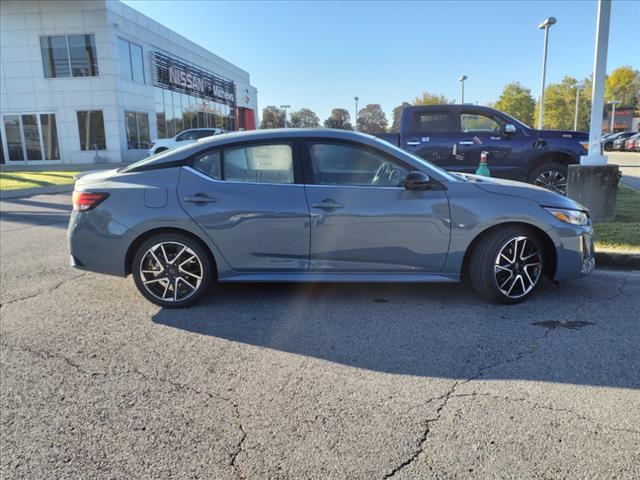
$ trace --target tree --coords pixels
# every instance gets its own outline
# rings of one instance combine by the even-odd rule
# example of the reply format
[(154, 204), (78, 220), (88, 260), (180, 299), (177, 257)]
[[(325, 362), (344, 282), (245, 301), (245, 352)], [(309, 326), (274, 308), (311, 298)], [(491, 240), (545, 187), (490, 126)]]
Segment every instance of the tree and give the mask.
[(511, 82), (505, 86), (498, 100), (492, 107), (504, 112), (512, 116), (528, 125), (533, 125), (535, 106), (535, 100), (531, 94), (531, 90), (523, 86), (518, 82)]
[(392, 125), (389, 130), (390, 133), (398, 133), (400, 129), (400, 125), (401, 113), (404, 107), (411, 106), (411, 104), (407, 102), (404, 102), (393, 109), (393, 121)]
[(349, 130), (353, 130), (353, 126), (350, 122), (350, 116), (349, 112), (345, 109), (339, 108), (335, 108), (331, 110), (331, 114), (324, 122), (324, 126), (327, 128)]
[[(571, 77), (564, 77), (560, 83), (556, 84), (549, 84), (545, 90), (545, 102), (543, 127), (550, 129), (573, 130), (575, 112), (577, 80)], [(585, 88), (581, 89), (579, 96), (579, 107), (578, 130), (587, 131), (589, 127), (591, 84), (590, 79), (585, 79), (583, 83)], [(537, 120), (539, 109), (539, 102), (537, 102), (534, 116)]]
[(381, 104), (369, 104), (359, 111), (357, 121), (358, 130), (365, 133), (374, 134), (387, 132), (386, 131), (388, 124), (387, 118), (380, 105)]
[(312, 110), (305, 108), (295, 111), (291, 112), (289, 123), (289, 126), (295, 128), (316, 128), (320, 126), (319, 119), (316, 114)]
[(268, 106), (263, 109), (262, 114), (262, 118), (260, 128), (263, 129), (284, 128), (285, 124), (285, 111), (274, 106)]
[(443, 95), (437, 94), (433, 94), (425, 90), (422, 94), (414, 99), (414, 105), (430, 105), (449, 104), (454, 103), (448, 99)]
[(606, 80), (605, 87), (605, 97), (607, 101), (617, 100), (621, 102), (619, 106), (629, 106), (637, 109), (640, 101), (640, 72), (629, 66), (624, 66), (614, 70)]

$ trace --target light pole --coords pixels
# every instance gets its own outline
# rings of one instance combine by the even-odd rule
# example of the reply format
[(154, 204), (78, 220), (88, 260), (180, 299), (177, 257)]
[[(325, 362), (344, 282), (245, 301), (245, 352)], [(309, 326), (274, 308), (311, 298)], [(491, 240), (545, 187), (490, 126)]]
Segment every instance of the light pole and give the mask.
[(288, 128), (287, 119), (287, 109), (291, 108), (291, 106), (289, 105), (281, 105), (280, 108), (282, 108), (284, 111), (284, 128)]
[(574, 126), (572, 130), (577, 131), (578, 120), (579, 104), (579, 94), (581, 89), (585, 86), (578, 83), (577, 85), (576, 83), (576, 102), (575, 107)]
[(357, 123), (358, 115), (358, 105), (359, 97), (357, 96), (354, 97), (355, 105), (355, 109), (354, 126), (354, 130), (357, 131), (358, 129)]
[(468, 77), (465, 75), (461, 75), (458, 80), (461, 84), (461, 104), (464, 104), (464, 82)]
[(540, 29), (544, 29), (545, 31), (543, 54), (542, 73), (541, 86), (540, 103), (538, 124), (538, 128), (543, 129), (544, 102), (546, 70), (547, 56), (548, 40), (549, 28), (558, 21), (553, 17), (548, 17), (537, 27)]
[(612, 100), (607, 103), (612, 104), (612, 113), (610, 125), (610, 133), (613, 133), (614, 125), (615, 125), (615, 121), (616, 105), (620, 103), (620, 101), (618, 100)]

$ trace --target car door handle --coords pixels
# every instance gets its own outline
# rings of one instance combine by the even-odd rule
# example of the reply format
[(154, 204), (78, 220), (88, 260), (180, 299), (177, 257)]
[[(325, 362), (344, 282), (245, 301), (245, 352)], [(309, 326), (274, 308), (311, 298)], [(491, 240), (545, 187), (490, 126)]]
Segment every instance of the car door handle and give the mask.
[(329, 210), (334, 209), (344, 208), (344, 205), (341, 204), (331, 199), (326, 199), (321, 202), (317, 202), (312, 204), (312, 208), (316, 208)]
[(411, 146), (419, 146), (420, 144), (420, 142), (416, 141), (408, 141), (407, 140), (406, 145)]
[(198, 204), (199, 203), (210, 203), (217, 202), (217, 198), (211, 197), (205, 194), (199, 193), (192, 196), (188, 196), (184, 197), (184, 202), (194, 203)]
[(474, 141), (460, 141), (459, 144), (462, 145), (473, 145), (474, 143)]

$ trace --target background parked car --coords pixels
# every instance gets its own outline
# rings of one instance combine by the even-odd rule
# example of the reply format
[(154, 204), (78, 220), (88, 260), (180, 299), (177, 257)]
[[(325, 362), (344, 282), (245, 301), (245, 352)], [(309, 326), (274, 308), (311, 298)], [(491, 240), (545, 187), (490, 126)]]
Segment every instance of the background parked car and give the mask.
[(605, 151), (611, 151), (613, 148), (613, 144), (615, 140), (620, 139), (626, 139), (634, 135), (637, 132), (616, 132), (608, 135), (602, 138), (602, 144)]
[(151, 155), (182, 146), (195, 142), (199, 139), (224, 133), (224, 130), (217, 128), (197, 128), (185, 130), (174, 137), (164, 139), (154, 140), (148, 151), (149, 155)]
[(478, 166), (482, 151), (487, 151), (491, 176), (532, 183), (558, 193), (565, 194), (568, 165), (579, 163), (581, 155), (586, 154), (588, 146), (588, 134), (583, 132), (533, 129), (505, 113), (486, 107), (471, 105), (447, 105), (408, 106), (402, 110), (399, 133), (378, 135), (378, 136), (447, 170), (466, 173), (474, 173)]
[(635, 147), (640, 143), (640, 133), (636, 133), (636, 134), (626, 139), (623, 150), (626, 151), (635, 151)]

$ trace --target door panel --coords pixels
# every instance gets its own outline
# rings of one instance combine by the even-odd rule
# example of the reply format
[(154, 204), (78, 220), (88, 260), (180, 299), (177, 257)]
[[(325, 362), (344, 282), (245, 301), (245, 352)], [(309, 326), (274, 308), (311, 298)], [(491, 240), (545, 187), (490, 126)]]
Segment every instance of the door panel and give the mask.
[(460, 171), (474, 174), (479, 164), (482, 151), (488, 151), (488, 166), (492, 175), (501, 178), (520, 179), (523, 171), (522, 156), (523, 140), (519, 134), (507, 135), (503, 134), (504, 121), (498, 118), (494, 118), (483, 114), (462, 112), (460, 116), (461, 128), (461, 135), (458, 144), (457, 153), (460, 158)]
[(410, 191), (400, 188), (307, 185), (307, 196), (311, 210), (311, 270), (426, 272), (437, 272), (442, 269), (447, 253), (449, 241), (449, 207), (444, 191)]
[[(229, 181), (210, 178), (224, 171), (225, 165), (216, 164), (220, 157), (219, 151), (216, 155), (203, 155), (193, 164), (202, 171), (187, 167), (182, 169), (178, 189), (179, 198), (186, 212), (203, 228), (220, 251), (231, 268), (238, 271), (296, 271), (307, 270), (309, 263), (309, 215), (304, 186), (300, 184), (259, 183), (251, 181)], [(261, 157), (258, 153), (249, 159), (256, 168), (249, 171), (245, 178), (255, 174), (270, 161), (272, 178), (282, 178), (274, 168), (273, 159), (263, 153)], [(234, 154), (232, 159), (237, 160), (238, 155)], [(279, 155), (280, 150), (273, 150)]]
[(307, 143), (305, 170), (307, 200), (311, 214), (310, 270), (333, 271), (437, 272), (441, 270), (447, 255), (449, 240), (449, 212), (448, 201), (443, 190), (410, 191), (400, 186), (410, 168), (395, 158), (372, 148), (349, 142), (317, 142)]
[(454, 159), (454, 147), (459, 135), (455, 120), (455, 112), (450, 110), (439, 111), (430, 108), (426, 110), (414, 110), (408, 119), (409, 125), (404, 141), (404, 146), (406, 150), (423, 158), (432, 163), (441, 167), (446, 168), (452, 164)]

